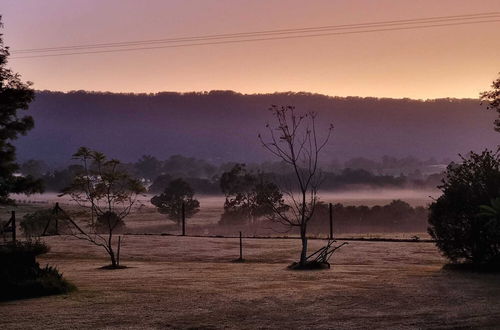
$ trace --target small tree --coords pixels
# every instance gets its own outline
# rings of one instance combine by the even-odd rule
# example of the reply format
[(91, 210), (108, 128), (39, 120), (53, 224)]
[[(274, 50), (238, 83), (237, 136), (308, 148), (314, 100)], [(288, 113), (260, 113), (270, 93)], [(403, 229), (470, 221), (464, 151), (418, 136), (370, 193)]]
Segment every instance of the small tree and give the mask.
[(277, 106), (273, 105), (270, 109), (276, 121), (274, 125), (266, 125), (269, 132), (269, 140), (265, 140), (259, 135), (262, 145), (270, 152), (292, 168), (295, 179), (295, 185), (287, 188), (282, 188), (288, 198), (288, 209), (278, 209), (269, 204), (277, 215), (274, 219), (282, 224), (291, 228), (295, 227), (299, 229), (302, 246), (299, 263), (300, 267), (306, 266), (307, 258), (307, 226), (313, 215), (318, 200), (317, 195), (318, 189), (321, 182), (321, 175), (318, 162), (320, 154), (328, 142), (334, 125), (330, 125), (324, 138), (319, 138), (316, 129), (316, 114), (312, 112), (300, 115), (296, 114), (294, 106)]
[(480, 154), (471, 152), (468, 158), (462, 157), (462, 164), (450, 164), (447, 168), (443, 182), (439, 187), (443, 193), (430, 207), (429, 222), (429, 234), (436, 240), (436, 244), (443, 254), (454, 263), (468, 263), (477, 266), (489, 266), (493, 265), (500, 266), (500, 217), (492, 216), (497, 206), (496, 200), (500, 195), (500, 158), (498, 152), (485, 151)]
[(85, 227), (81, 227), (72, 221), (72, 234), (76, 237), (90, 242), (105, 249), (110, 258), (112, 268), (120, 266), (115, 253), (113, 234), (122, 226), (124, 218), (128, 216), (137, 201), (137, 197), (145, 192), (145, 188), (140, 181), (130, 176), (121, 166), (119, 161), (114, 159), (108, 160), (104, 154), (82, 147), (73, 155), (73, 159), (80, 160), (82, 167), (82, 171), (76, 174), (71, 184), (63, 190), (63, 195), (68, 195), (79, 205), (89, 211), (89, 219)]
[(494, 126), (496, 131), (500, 132), (500, 77), (492, 83), (490, 91), (486, 91), (481, 94), (481, 101), (487, 103), (487, 109), (493, 110), (497, 112), (499, 116), (494, 122)]
[(278, 209), (282, 210), (285, 208), (283, 196), (276, 184), (264, 180), (263, 175), (255, 175), (247, 171), (244, 164), (236, 164), (228, 171), (223, 173), (220, 180), (220, 187), (225, 196), (224, 213), (222, 214), (220, 223), (234, 223), (234, 219), (241, 223), (254, 224), (258, 218), (265, 217), (272, 217), (274, 214), (274, 209)]
[(154, 196), (151, 200), (152, 204), (157, 207), (158, 212), (167, 215), (168, 219), (172, 220), (178, 224), (180, 224), (182, 220), (182, 209), (184, 204), (184, 209), (185, 217), (189, 218), (195, 215), (199, 210), (200, 202), (194, 198), (194, 192), (190, 185), (182, 179), (180, 178), (171, 181), (162, 194)]

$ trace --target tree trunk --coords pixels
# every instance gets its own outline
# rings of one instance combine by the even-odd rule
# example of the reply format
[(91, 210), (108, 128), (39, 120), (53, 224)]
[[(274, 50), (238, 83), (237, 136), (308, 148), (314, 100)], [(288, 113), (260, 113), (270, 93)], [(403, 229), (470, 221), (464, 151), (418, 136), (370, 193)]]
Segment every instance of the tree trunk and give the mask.
[(108, 252), (109, 256), (110, 256), (111, 264), (112, 267), (115, 268), (118, 266), (113, 249), (112, 249), (110, 245)]
[(301, 228), (300, 232), (302, 245), (302, 249), (300, 259), (300, 265), (303, 266), (306, 264), (307, 254), (307, 247), (308, 241), (307, 243), (306, 229), (306, 225), (302, 225)]

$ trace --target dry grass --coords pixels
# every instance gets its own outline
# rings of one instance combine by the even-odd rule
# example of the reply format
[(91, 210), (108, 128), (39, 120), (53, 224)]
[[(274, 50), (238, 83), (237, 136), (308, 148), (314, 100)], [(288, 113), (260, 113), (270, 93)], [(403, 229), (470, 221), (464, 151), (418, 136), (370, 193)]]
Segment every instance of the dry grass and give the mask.
[[(498, 275), (452, 272), (442, 270), (443, 261), (432, 244), (416, 243), (353, 242), (341, 249), (335, 257), (333, 269), (326, 271), (292, 271), (284, 269), (296, 257), (300, 243), (295, 240), (245, 240), (244, 256), (248, 263), (231, 263), (238, 255), (237, 239), (196, 238), (157, 236), (126, 236), (122, 253), (123, 263), (131, 268), (110, 271), (97, 268), (107, 263), (101, 250), (71, 238), (53, 237), (47, 239), (53, 250), (40, 261), (57, 266), (67, 278), (78, 286), (79, 291), (71, 294), (10, 302), (0, 304), (1, 328), (35, 329), (102, 328), (112, 329), (135, 328), (330, 328), (452, 328), (461, 327), (496, 328), (500, 322), (500, 280)], [(322, 241), (311, 241), (311, 249), (319, 247)]]

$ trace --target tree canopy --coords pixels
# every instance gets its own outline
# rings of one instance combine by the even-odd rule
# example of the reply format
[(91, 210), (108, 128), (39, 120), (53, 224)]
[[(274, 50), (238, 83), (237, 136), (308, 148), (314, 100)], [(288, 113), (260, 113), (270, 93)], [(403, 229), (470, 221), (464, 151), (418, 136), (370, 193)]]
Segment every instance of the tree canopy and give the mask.
[[(20, 79), (20, 75), (7, 67), (7, 62), (9, 54), (9, 48), (3, 44), (2, 34), (0, 34), (0, 204), (13, 202), (8, 196), (12, 193), (33, 193), (42, 191), (42, 183), (29, 176), (24, 177), (15, 175), (19, 168), (16, 162), (16, 149), (13, 143), (20, 135), (24, 135), (35, 126), (32, 116), (20, 116), (19, 111), (28, 109), (30, 103), (34, 98), (34, 92), (31, 86), (32, 82), (24, 82)], [(0, 27), (2, 27), (1, 16), (0, 17)]]
[(225, 196), (224, 212), (221, 216), (220, 224), (241, 224), (245, 223), (252, 224), (259, 218), (264, 217), (270, 217), (274, 216), (274, 210), (285, 208), (283, 196), (276, 184), (264, 180), (263, 175), (256, 175), (248, 171), (244, 164), (236, 164), (228, 171), (223, 173), (220, 179), (220, 187)]
[(462, 163), (458, 164), (453, 163), (448, 166), (443, 183), (440, 187), (443, 193), (430, 207), (429, 222), (429, 233), (436, 241), (437, 246), (447, 258), (456, 263), (467, 263), (477, 265), (500, 265), (500, 220), (498, 216), (491, 216), (498, 206), (496, 200), (500, 195), (500, 153), (487, 150), (479, 154), (473, 152), (467, 157), (462, 157)]
[(494, 81), (491, 86), (492, 89), (490, 91), (486, 91), (481, 94), (481, 100), (487, 103), (487, 109), (493, 110), (498, 113), (498, 118), (494, 122), (495, 131), (500, 132), (500, 77)]
[(184, 204), (185, 218), (190, 218), (199, 211), (200, 202), (194, 198), (194, 191), (187, 182), (180, 178), (171, 181), (165, 188), (162, 194), (154, 196), (151, 200), (152, 204), (157, 207), (159, 213), (166, 214), (169, 219), (179, 223), (182, 221), (182, 209)]

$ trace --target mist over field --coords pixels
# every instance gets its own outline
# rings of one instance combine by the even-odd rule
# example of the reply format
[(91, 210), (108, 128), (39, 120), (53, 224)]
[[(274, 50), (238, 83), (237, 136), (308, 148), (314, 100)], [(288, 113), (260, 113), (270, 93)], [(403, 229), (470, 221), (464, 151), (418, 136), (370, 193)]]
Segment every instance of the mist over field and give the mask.
[(36, 124), (31, 133), (17, 141), (19, 160), (40, 159), (54, 165), (68, 162), (76, 149), (82, 145), (99, 150), (124, 161), (134, 161), (144, 154), (149, 154), (163, 159), (176, 154), (200, 158), (216, 163), (228, 161), (257, 162), (271, 159), (257, 139), (257, 134), (265, 131), (265, 124), (272, 118), (267, 110), (271, 104), (293, 104), (299, 112), (316, 111), (320, 119), (318, 127), (320, 131), (331, 122), (335, 127), (331, 141), (323, 157), (323, 161), (344, 160), (354, 157), (379, 158), (384, 155), (399, 157), (412, 156), (421, 159), (435, 158), (439, 163), (444, 159), (457, 159), (457, 154), (496, 146), (497, 138), (490, 126), (495, 113), (485, 111), (476, 99), (443, 99), (423, 101), (407, 99), (386, 99), (351, 97), (332, 97), (318, 94), (302, 93), (244, 94), (229, 91), (218, 91), (194, 93), (121, 94), (85, 92), (81, 91), (68, 93), (39, 91), (29, 108)]

